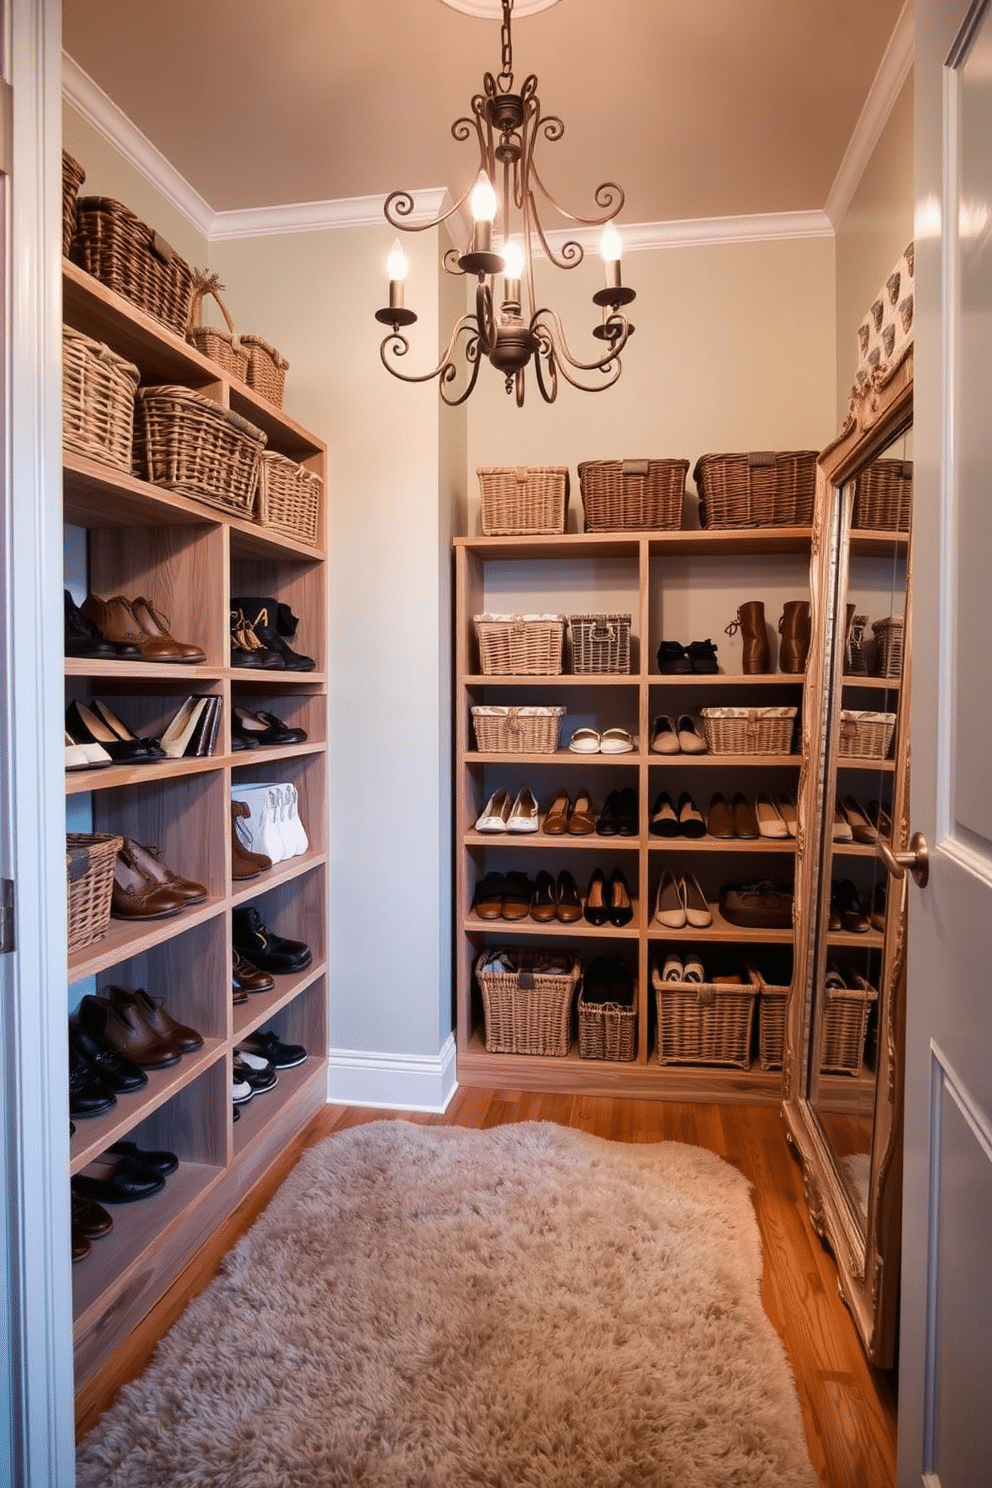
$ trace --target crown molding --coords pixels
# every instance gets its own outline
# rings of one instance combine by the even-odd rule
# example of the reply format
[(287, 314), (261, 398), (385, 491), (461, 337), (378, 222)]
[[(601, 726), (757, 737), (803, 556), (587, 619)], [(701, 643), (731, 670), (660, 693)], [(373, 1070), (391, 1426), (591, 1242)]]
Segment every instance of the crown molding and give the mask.
[[(345, 228), (385, 225), (382, 196), (368, 196), (318, 202), (307, 202), (214, 213), (208, 236), (210, 240), (226, 240)], [(415, 208), (406, 220), (413, 224), (426, 223), (437, 219), (451, 204), (446, 188), (434, 188), (413, 193)]]
[(912, 0), (906, 0), (878, 69), (825, 205), (825, 212), (835, 230), (845, 215), (898, 96), (914, 64), (915, 50), (915, 30)]

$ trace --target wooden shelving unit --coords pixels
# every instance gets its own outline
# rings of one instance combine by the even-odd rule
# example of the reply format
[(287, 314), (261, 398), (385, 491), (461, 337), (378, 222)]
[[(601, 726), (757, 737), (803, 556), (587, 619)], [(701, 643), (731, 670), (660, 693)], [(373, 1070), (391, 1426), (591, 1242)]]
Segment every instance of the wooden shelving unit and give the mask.
[[(757, 962), (792, 963), (793, 930), (750, 930), (728, 924), (718, 910), (722, 883), (793, 879), (795, 840), (661, 839), (648, 833), (652, 804), (659, 793), (689, 791), (704, 814), (713, 793), (797, 792), (801, 755), (659, 755), (648, 750), (653, 717), (678, 714), (706, 705), (803, 705), (804, 677), (780, 672), (674, 676), (658, 673), (654, 657), (660, 640), (715, 637), (729, 656), (721, 631), (762, 580), (747, 577), (757, 563), (772, 591), (786, 583), (790, 597), (809, 597), (810, 528), (456, 538), (456, 952), (458, 1078), (461, 1084), (706, 1101), (778, 1103), (782, 1075), (760, 1068), (756, 1048), (748, 1069), (659, 1062), (652, 966), (671, 947), (740, 954)], [(619, 955), (636, 974), (638, 1031), (635, 1059), (615, 1063), (579, 1057), (577, 1036), (567, 1056), (497, 1055), (486, 1049), (483, 1006), (473, 967), (483, 948), (537, 946), (575, 951), (584, 963), (599, 954)], [(631, 613), (631, 673), (619, 675), (490, 676), (480, 673), (472, 616), (481, 613)], [(625, 928), (481, 920), (471, 909), (475, 885), (487, 871), (572, 871), (582, 890), (595, 866), (622, 869), (634, 897), (634, 920)], [(481, 834), (474, 825), (490, 794), (501, 786), (512, 793), (527, 785), (537, 797), (543, 813), (557, 789), (589, 788), (599, 810), (611, 789), (633, 787), (639, 797), (639, 831), (636, 837)], [(567, 710), (561, 745), (555, 754), (486, 754), (475, 749), (470, 709), (481, 704), (559, 704)], [(695, 873), (710, 903), (714, 923), (707, 930), (669, 930), (653, 918), (658, 884), (664, 867)], [(635, 738), (635, 752), (621, 755), (577, 755), (565, 747), (575, 724), (627, 727)], [(673, 628), (680, 595), (699, 627), (688, 634)], [(697, 578), (710, 600), (694, 601), (689, 593)]]
[[(266, 431), (268, 446), (322, 475), (326, 482), (315, 547), (68, 452), (64, 469), (64, 520), (87, 531), (89, 587), (101, 596), (146, 594), (170, 618), (173, 634), (201, 645), (208, 659), (195, 667), (69, 658), (65, 668), (66, 701), (100, 697), (139, 735), (157, 735), (189, 692), (217, 694), (222, 700), (220, 731), (213, 756), (67, 774), (67, 795), (90, 797), (94, 831), (118, 832), (157, 847), (173, 871), (208, 885), (208, 901), (160, 922), (112, 920), (106, 937), (69, 957), (67, 981), (143, 987), (204, 1036), (204, 1046), (168, 1070), (149, 1073), (148, 1085), (100, 1117), (77, 1121), (70, 1148), (73, 1174), (120, 1137), (178, 1153), (181, 1166), (155, 1197), (114, 1210), (114, 1227), (73, 1270), (76, 1390), (93, 1377), (290, 1140), (325, 1101), (328, 1034), (327, 941), (327, 737), (326, 452), (324, 443), (152, 319), (67, 261), (63, 265), (64, 321), (136, 363), (145, 383), (179, 383), (216, 399)], [(231, 881), (231, 784), (263, 781), (294, 784), (310, 848), (247, 883)], [(300, 617), (293, 648), (316, 658), (315, 671), (247, 671), (229, 665), (229, 598), (233, 593), (272, 596)], [(308, 942), (313, 960), (302, 974), (276, 977), (275, 990), (232, 1005), (231, 909), (254, 902), (271, 931)], [(279, 1073), (277, 1086), (243, 1106), (235, 1124), (231, 1095), (233, 1050), (241, 1039), (262, 1026), (309, 1050), (305, 1064)], [(309, 736), (301, 745), (232, 752), (230, 721), (233, 705), (268, 709)]]

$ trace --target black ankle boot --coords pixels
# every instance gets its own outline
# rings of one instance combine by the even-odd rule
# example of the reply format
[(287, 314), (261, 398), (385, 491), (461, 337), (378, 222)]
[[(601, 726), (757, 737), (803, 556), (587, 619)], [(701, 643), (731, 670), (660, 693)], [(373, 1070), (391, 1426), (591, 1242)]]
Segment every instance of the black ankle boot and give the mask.
[(283, 623), (293, 625), (289, 634), (294, 634), (298, 621), (288, 606), (282, 606), (274, 598), (238, 596), (231, 599), (231, 612), (240, 611), (247, 625), (262, 646), (282, 657), (283, 667), (288, 670), (308, 671), (314, 670), (316, 664), (314, 660), (291, 649), (280, 632), (279, 617), (280, 609), (285, 611)]

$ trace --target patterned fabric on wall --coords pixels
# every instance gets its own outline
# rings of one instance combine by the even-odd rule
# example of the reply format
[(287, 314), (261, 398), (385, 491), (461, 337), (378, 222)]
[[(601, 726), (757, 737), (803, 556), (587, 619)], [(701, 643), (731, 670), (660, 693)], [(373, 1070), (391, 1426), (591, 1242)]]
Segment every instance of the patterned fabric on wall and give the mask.
[(856, 380), (859, 386), (869, 378), (873, 369), (891, 361), (913, 337), (914, 297), (914, 244), (910, 243), (877, 295), (868, 313), (858, 329), (858, 344), (859, 356)]

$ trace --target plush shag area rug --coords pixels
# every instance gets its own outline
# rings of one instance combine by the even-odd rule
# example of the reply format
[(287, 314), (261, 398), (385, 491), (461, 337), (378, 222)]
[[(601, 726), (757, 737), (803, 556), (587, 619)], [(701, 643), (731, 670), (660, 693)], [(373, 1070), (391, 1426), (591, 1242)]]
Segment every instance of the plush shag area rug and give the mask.
[(745, 1488), (815, 1488), (795, 1387), (782, 1346), (762, 1307), (760, 1239), (744, 1176), (709, 1152), (677, 1143), (633, 1145), (610, 1142), (552, 1124), (530, 1122), (481, 1132), (382, 1119), (330, 1137), (306, 1153), (256, 1224), (226, 1258), (222, 1271), (163, 1339), (143, 1377), (129, 1384), (79, 1447), (77, 1488)]

